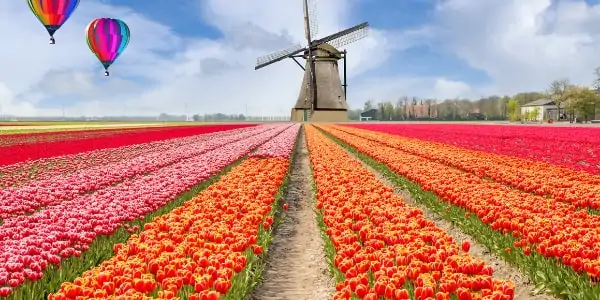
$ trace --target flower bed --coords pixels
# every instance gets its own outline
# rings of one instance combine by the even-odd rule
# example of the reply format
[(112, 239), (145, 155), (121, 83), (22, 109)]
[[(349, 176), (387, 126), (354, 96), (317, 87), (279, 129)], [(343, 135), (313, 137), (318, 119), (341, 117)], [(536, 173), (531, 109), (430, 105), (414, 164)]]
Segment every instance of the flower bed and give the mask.
[[(260, 147), (259, 151), (267, 156), (272, 155), (277, 158), (249, 158), (233, 169), (214, 184), (181, 207), (145, 225), (141, 233), (132, 236), (125, 244), (115, 245), (115, 255), (71, 282), (63, 283), (57, 293), (50, 295), (49, 300), (75, 299), (80, 296), (103, 298), (114, 296), (128, 296), (135, 299), (180, 297), (184, 299), (243, 299), (256, 281), (256, 269), (268, 244), (273, 218), (290, 163), (289, 159), (295, 142), (288, 130)], [(285, 144), (280, 147), (272, 146), (276, 141)], [(267, 154), (271, 148), (279, 150)]]
[[(600, 252), (597, 246), (597, 238), (600, 234), (600, 216), (592, 215), (583, 210), (577, 210), (575, 206), (509, 188), (505, 186), (430, 160), (393, 148), (385, 146), (383, 142), (376, 142), (346, 133), (329, 126), (322, 126), (326, 131), (359, 151), (388, 166), (392, 171), (405, 177), (421, 186), (423, 190), (431, 191), (440, 197), (430, 202), (441, 201), (447, 202), (446, 211), (456, 206), (462, 209), (445, 216), (453, 220), (464, 222), (467, 232), (472, 227), (477, 239), (525, 271), (538, 284), (542, 285), (554, 293), (570, 299), (585, 299), (600, 292), (600, 287), (593, 283), (600, 277)], [(422, 199), (428, 196), (418, 195)], [(382, 136), (381, 141), (388, 137)], [(462, 211), (462, 216), (456, 213)]]
[(578, 207), (600, 209), (600, 177), (592, 176), (586, 172), (572, 170), (545, 163), (502, 155), (497, 155), (484, 152), (471, 150), (444, 144), (403, 137), (384, 133), (340, 126), (335, 128), (361, 137), (380, 142), (388, 146), (472, 173), (479, 177), (492, 179), (500, 183), (509, 185), (515, 188), (542, 196), (550, 196), (559, 201), (571, 203)]
[(551, 163), (573, 169), (586, 171), (595, 174), (600, 174), (600, 129), (596, 128), (541, 127), (537, 126), (506, 126), (482, 125), (478, 126), (468, 125), (429, 124), (425, 125), (417, 124), (404, 125), (378, 124), (359, 124), (350, 126), (366, 129), (386, 132), (404, 136), (445, 143), (475, 150), (518, 157)]
[(154, 141), (115, 148), (105, 148), (73, 154), (19, 162), (11, 165), (0, 166), (0, 188), (19, 186), (31, 181), (36, 180), (52, 179), (59, 176), (63, 176), (92, 167), (97, 166), (106, 165), (133, 158), (152, 152), (166, 151), (197, 141), (197, 139), (209, 139), (215, 136), (223, 136), (240, 133), (247, 130), (250, 130), (257, 127), (252, 127), (248, 128), (244, 128), (220, 131), (187, 137), (164, 140)]
[(232, 129), (255, 126), (250, 124), (229, 124), (225, 125), (212, 125), (198, 126), (176, 127), (164, 127), (148, 129), (144, 129), (140, 132), (135, 130), (127, 130), (113, 135), (84, 139), (57, 141), (43, 142), (10, 146), (2, 148), (2, 154), (0, 157), (0, 165), (6, 165), (13, 164), (18, 162), (71, 154), (104, 148), (113, 148), (153, 141), (164, 140)]
[[(248, 154), (251, 150), (264, 143), (283, 131), (284, 127), (270, 126), (273, 129), (221, 147), (197, 156), (193, 156), (144, 176), (134, 178), (91, 194), (81, 195), (71, 200), (52, 205), (39, 212), (10, 219), (0, 226), (0, 247), (3, 251), (0, 257), (0, 282), (5, 288), (33, 284), (43, 276), (43, 271), (50, 265), (57, 265), (67, 259), (66, 265), (62, 265), (68, 272), (53, 273), (57, 278), (47, 278), (46, 283), (53, 285), (87, 269), (90, 263), (89, 259), (102, 259), (122, 237), (115, 233), (124, 223), (140, 219), (172, 201), (176, 197), (223, 168)], [(94, 245), (95, 253), (91, 253), (86, 259), (68, 259), (79, 256), (91, 247), (92, 243), (102, 236), (107, 236)], [(36, 285), (35, 289), (25, 286), (18, 288), (17, 296), (24, 291), (41, 293), (49, 287)]]
[(259, 127), (246, 130), (238, 134), (231, 135), (226, 133), (222, 137), (218, 134), (207, 137), (201, 136), (189, 139), (187, 143), (173, 149), (149, 153), (108, 165), (103, 165), (80, 171), (67, 176), (31, 182), (25, 186), (0, 190), (0, 218), (5, 219), (10, 217), (33, 212), (45, 206), (54, 205), (82, 194), (89, 193), (120, 182), (127, 179), (153, 172), (188, 158), (200, 155), (204, 153), (232, 143), (273, 129), (266, 127)]
[(37, 132), (32, 133), (28, 132), (23, 132), (7, 134), (1, 134), (2, 140), (1, 138), (0, 147), (15, 146), (15, 145), (32, 144), (42, 142), (53, 142), (71, 140), (86, 139), (113, 135), (125, 133), (129, 131), (134, 131), (138, 133), (152, 131), (160, 130), (160, 127), (153, 127), (138, 128), (110, 128), (88, 129), (80, 128), (73, 130), (54, 129), (57, 131)]
[(297, 124), (291, 126), (284, 131), (279, 135), (274, 138), (261, 146), (254, 152), (249, 155), (251, 157), (269, 157), (273, 158), (278, 157), (283, 157), (285, 158), (289, 157), (295, 145), (301, 125)]
[(420, 210), (406, 205), (392, 190), (379, 181), (355, 159), (312, 127), (308, 127), (306, 131), (308, 144), (317, 190), (317, 208), (321, 212), (326, 231), (335, 250), (334, 264), (338, 281), (336, 299), (349, 299), (354, 296), (363, 299), (428, 299), (432, 297), (439, 299), (486, 297), (490, 299), (512, 299), (514, 292), (514, 284), (507, 280), (492, 279), (493, 268), (467, 254), (468, 244), (460, 246), (443, 230), (435, 226), (434, 222), (425, 218)]

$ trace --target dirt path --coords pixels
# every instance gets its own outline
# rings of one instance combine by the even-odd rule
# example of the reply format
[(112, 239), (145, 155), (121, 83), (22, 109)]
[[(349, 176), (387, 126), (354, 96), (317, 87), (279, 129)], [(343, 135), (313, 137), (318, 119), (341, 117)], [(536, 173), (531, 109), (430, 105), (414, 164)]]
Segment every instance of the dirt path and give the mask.
[(312, 177), (304, 129), (300, 131), (301, 137), (296, 152), (285, 202), (289, 204), (289, 209), (284, 213), (282, 222), (275, 231), (273, 241), (270, 247), (261, 285), (257, 286), (249, 299), (256, 300), (269, 300), (273, 299), (288, 300), (310, 300), (331, 299), (335, 291), (334, 285), (326, 261), (319, 229), (316, 223), (313, 207), (313, 194), (310, 179)]
[(471, 247), (468, 253), (473, 257), (481, 259), (494, 268), (493, 278), (512, 280), (515, 284), (515, 300), (541, 300), (560, 299), (546, 294), (536, 295), (531, 295), (535, 287), (525, 275), (519, 270), (506, 262), (501, 258), (493, 254), (484, 246), (473, 240), (469, 235), (464, 233), (461, 229), (448, 222), (429, 210), (425, 206), (418, 203), (411, 197), (410, 193), (395, 186), (391, 181), (349, 152), (348, 150), (347, 153), (361, 162), (363, 166), (376, 175), (379, 180), (388, 186), (394, 188), (396, 194), (402, 197), (406, 203), (422, 210), (427, 218), (435, 222), (438, 227), (444, 229), (453, 239), (459, 243), (466, 240), (471, 241)]

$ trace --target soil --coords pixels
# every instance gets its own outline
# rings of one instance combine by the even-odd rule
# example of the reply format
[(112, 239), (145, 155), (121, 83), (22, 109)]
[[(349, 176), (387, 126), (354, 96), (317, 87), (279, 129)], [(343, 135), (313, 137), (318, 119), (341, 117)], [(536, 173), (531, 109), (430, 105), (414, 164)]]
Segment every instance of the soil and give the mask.
[(288, 190), (284, 200), (289, 205), (289, 209), (282, 214), (282, 222), (275, 230), (272, 243), (268, 251), (262, 283), (256, 287), (249, 299), (254, 300), (288, 299), (293, 300), (308, 300), (331, 299), (335, 291), (334, 283), (328, 267), (323, 249), (323, 241), (315, 218), (313, 198), (314, 194), (311, 184), (312, 173), (310, 167), (310, 162), (303, 128), (300, 133), (299, 147), (297, 147), (289, 181)]
[(515, 283), (515, 300), (539, 300), (560, 299), (556, 297), (546, 294), (532, 295), (535, 286), (530, 281), (528, 277), (515, 267), (507, 263), (501, 258), (490, 252), (485, 246), (474, 241), (469, 235), (464, 233), (461, 229), (432, 212), (423, 205), (419, 204), (411, 197), (410, 193), (397, 187), (389, 180), (384, 176), (356, 157), (352, 153), (347, 152), (361, 162), (363, 166), (376, 175), (380, 181), (390, 187), (394, 188), (396, 194), (404, 199), (405, 203), (422, 210), (427, 217), (434, 222), (440, 228), (446, 231), (453, 239), (459, 243), (466, 240), (470, 241), (471, 245), (469, 252), (470, 255), (486, 262), (486, 264), (493, 266), (494, 270), (493, 277), (499, 279), (509, 279)]

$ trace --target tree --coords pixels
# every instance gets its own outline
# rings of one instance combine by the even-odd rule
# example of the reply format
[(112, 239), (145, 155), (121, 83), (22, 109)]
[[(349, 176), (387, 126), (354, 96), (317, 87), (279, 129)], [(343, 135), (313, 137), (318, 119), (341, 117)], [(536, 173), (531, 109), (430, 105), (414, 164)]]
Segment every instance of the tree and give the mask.
[(530, 120), (533, 121), (538, 121), (538, 117), (541, 111), (540, 107), (538, 106), (539, 107), (535, 107), (531, 110), (530, 111)]
[(513, 122), (520, 120), (521, 116), (520, 115), (520, 106), (518, 100), (513, 98), (507, 101), (507, 106), (506, 104), (507, 110), (507, 114), (510, 121)]
[(562, 106), (568, 99), (570, 95), (569, 90), (571, 86), (569, 79), (558, 79), (551, 82), (548, 91), (548, 95), (552, 101), (556, 104), (558, 113), (560, 116)]
[(365, 102), (364, 107), (364, 111), (367, 111), (374, 108), (374, 104), (372, 100), (367, 100), (369, 101)]
[(395, 104), (394, 109), (394, 113), (397, 117), (399, 119), (404, 120), (405, 118), (405, 111), (404, 100), (400, 99), (398, 99)]
[(380, 120), (384, 120), (385, 114), (385, 108), (383, 103), (382, 102), (378, 102), (377, 104), (378, 110), (378, 119)]
[(516, 99), (520, 106), (521, 105), (525, 104), (541, 99), (545, 97), (548, 97), (548, 95), (543, 93), (537, 92), (523, 92), (515, 95), (512, 99)]
[(360, 116), (361, 110), (359, 109), (352, 109), (348, 110), (348, 118), (351, 120), (360, 120)]
[(507, 118), (508, 120), (508, 102), (512, 99), (508, 96), (504, 96), (501, 100), (501, 104), (500, 104), (502, 108), (502, 119), (506, 120)]
[(382, 120), (396, 120), (396, 118), (394, 112), (394, 106), (391, 101), (386, 101), (384, 102), (383, 103), (383, 111)]
[(596, 107), (600, 104), (600, 96), (593, 90), (587, 87), (575, 87), (571, 89), (569, 94), (570, 98), (568, 102), (568, 106), (571, 110), (576, 112), (578, 116), (581, 116), (585, 122), (592, 120), (594, 116), (596, 111)]
[(198, 114), (194, 114), (192, 117), (193, 121), (197, 122), (200, 121), (200, 116)]

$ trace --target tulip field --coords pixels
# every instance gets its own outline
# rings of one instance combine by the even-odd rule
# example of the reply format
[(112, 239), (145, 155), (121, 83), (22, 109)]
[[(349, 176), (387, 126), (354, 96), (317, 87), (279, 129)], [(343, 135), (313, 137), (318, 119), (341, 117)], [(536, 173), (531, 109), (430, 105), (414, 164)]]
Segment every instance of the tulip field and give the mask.
[[(321, 259), (330, 271), (312, 276), (332, 286), (320, 299), (421, 299), (425, 300), (600, 299), (600, 129), (478, 125), (422, 124), (264, 124), (216, 124), (93, 129), (0, 135), (0, 299), (134, 299), (244, 300), (265, 287), (281, 289), (257, 295), (280, 295), (280, 299), (316, 299), (301, 294), (315, 288), (311, 283), (282, 281), (281, 287), (261, 284), (264, 269), (302, 264)], [(286, 239), (286, 235), (278, 234), (278, 225), (294, 221), (294, 211), (301, 209), (294, 201), (306, 202), (319, 242), (318, 257), (285, 255), (289, 249), (271, 247), (273, 239)], [(306, 188), (297, 183), (299, 160), (305, 163)], [(299, 233), (312, 234), (299, 225), (288, 236)], [(302, 199), (292, 199), (299, 189), (305, 189)], [(283, 263), (272, 263), (274, 252)]]
[[(600, 217), (598, 211), (600, 196), (600, 177), (596, 174), (599, 129), (587, 129), (586, 136), (569, 136), (569, 131), (576, 128), (553, 129), (558, 139), (536, 140), (542, 133), (536, 132), (550, 129), (523, 127), (503, 127), (481, 126), (475, 134), (475, 126), (445, 125), (381, 125), (324, 125), (319, 128), (349, 148), (381, 172), (387, 172), (398, 185), (407, 190), (428, 208), (454, 223), (479, 242), (508, 262), (518, 266), (536, 285), (536, 292), (545, 292), (569, 299), (597, 299), (600, 292), (597, 282), (600, 278)], [(496, 137), (515, 133), (524, 144), (515, 144), (511, 141), (500, 142)], [(465, 136), (462, 140), (456, 137), (471, 129), (476, 137)], [(557, 161), (558, 154), (563, 148), (566, 154), (564, 160)], [(587, 163), (585, 169), (579, 164), (583, 161)], [(554, 143), (561, 146), (554, 150)], [(531, 147), (531, 153), (524, 152)]]

